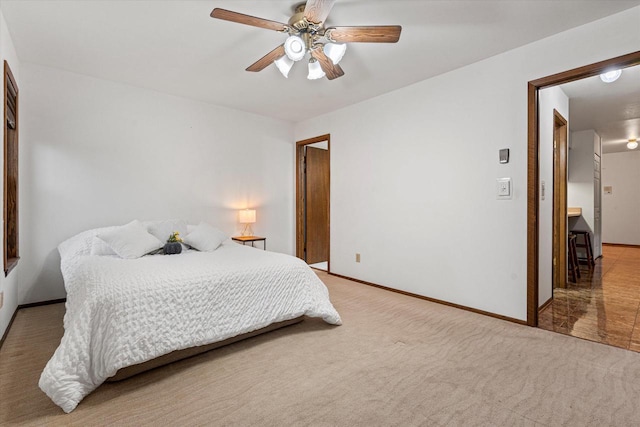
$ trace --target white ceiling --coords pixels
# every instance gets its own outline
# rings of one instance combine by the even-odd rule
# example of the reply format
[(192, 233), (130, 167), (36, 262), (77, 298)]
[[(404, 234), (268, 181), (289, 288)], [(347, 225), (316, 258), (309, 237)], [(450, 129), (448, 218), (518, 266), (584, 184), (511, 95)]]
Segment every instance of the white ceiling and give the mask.
[(571, 131), (578, 131), (592, 129), (596, 131), (602, 139), (602, 148), (604, 153), (628, 151), (626, 144), (630, 138), (637, 138), (640, 142), (640, 65), (624, 69), (619, 79), (611, 83), (603, 83), (599, 76), (592, 77), (561, 85), (562, 89), (570, 99), (569, 118), (569, 126)]
[(338, 0), (328, 18), (328, 25), (403, 25), (402, 36), (397, 44), (350, 44), (341, 65), (346, 75), (336, 80), (307, 81), (304, 64), (298, 62), (286, 80), (273, 65), (259, 73), (245, 72), (245, 68), (281, 43), (285, 36), (276, 32), (210, 18), (209, 14), (215, 6), (259, 17), (286, 22), (297, 0), (156, 1), (116, 0), (39, 1), (1, 0), (1, 6), (20, 59), (87, 75), (120, 82), (295, 122), (367, 99), (638, 5), (640, 0), (514, 0), (482, 1)]

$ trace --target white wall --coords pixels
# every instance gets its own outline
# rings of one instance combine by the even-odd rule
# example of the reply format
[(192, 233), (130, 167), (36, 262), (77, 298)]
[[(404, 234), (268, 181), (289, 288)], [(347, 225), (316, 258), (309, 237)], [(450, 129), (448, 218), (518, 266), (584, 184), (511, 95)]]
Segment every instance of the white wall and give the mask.
[(603, 242), (636, 245), (640, 245), (640, 151), (611, 153), (603, 154), (602, 165), (602, 186), (612, 186), (612, 194), (603, 194), (602, 199), (603, 218), (602, 226)]
[[(298, 140), (331, 133), (331, 272), (523, 320), (526, 319), (526, 254), (527, 90), (527, 81), (638, 50), (640, 43), (639, 21), (640, 7), (632, 9), (381, 96), (298, 124), (295, 135)], [(496, 180), (500, 177), (513, 177), (514, 195), (512, 200), (496, 200)], [(498, 163), (499, 148), (511, 148), (511, 161), (506, 166)], [(355, 263), (355, 252), (362, 253), (361, 263)]]
[[(4, 303), (0, 311), (0, 337), (2, 337), (18, 305), (18, 277), (23, 269), (24, 260), (20, 260), (17, 265), (7, 277), (0, 273), (0, 292), (3, 292)], [(22, 83), (20, 63), (16, 54), (12, 40), (10, 35), (2, 12), (0, 10), (0, 65), (4, 66), (4, 59), (8, 62), (19, 89), (19, 134), (24, 127), (22, 121), (23, 106), (22, 105)], [(4, 156), (0, 156), (0, 170), (4, 170)], [(0, 84), (0, 99), (4, 99), (3, 84)], [(3, 141), (4, 126), (0, 126), (0, 141)], [(3, 242), (4, 225), (0, 229), (0, 242)], [(3, 188), (3, 174), (0, 174), (0, 189)], [(4, 107), (0, 107), (0, 114), (4, 115)], [(20, 246), (20, 255), (24, 255), (24, 249)], [(0, 251), (4, 250), (3, 245), (0, 245)], [(21, 189), (23, 184), (19, 183)]]
[(237, 219), (237, 209), (248, 207), (257, 208), (257, 221), (253, 228), (256, 233), (267, 237), (269, 250), (293, 253), (293, 202), (294, 164), (291, 160), (294, 151), (293, 124), (125, 85), (24, 62), (22, 72), (21, 92), (23, 107), (21, 142), (21, 234), (22, 264), (19, 300), (24, 303), (65, 297), (65, 293), (60, 273), (57, 245), (68, 237), (89, 228), (126, 223), (131, 220), (182, 218), (195, 222), (203, 220), (215, 225), (231, 235), (241, 231)]
[(589, 230), (593, 235), (594, 227), (594, 150), (595, 141), (600, 139), (599, 135), (593, 130), (583, 130), (585, 131), (571, 132), (570, 137), (569, 163), (568, 174), (567, 202), (569, 207), (578, 207), (582, 208), (582, 216), (574, 223), (572, 228), (582, 230)]
[(544, 200), (542, 200), (542, 192), (540, 192), (539, 225), (539, 294), (538, 303), (540, 307), (553, 296), (553, 220), (554, 180), (553, 172), (554, 160), (554, 151), (553, 147), (554, 135), (554, 110), (557, 110), (568, 122), (569, 114), (569, 99), (559, 86), (542, 89), (539, 94), (539, 130), (540, 152), (539, 156), (540, 168), (540, 182), (545, 181), (545, 193)]

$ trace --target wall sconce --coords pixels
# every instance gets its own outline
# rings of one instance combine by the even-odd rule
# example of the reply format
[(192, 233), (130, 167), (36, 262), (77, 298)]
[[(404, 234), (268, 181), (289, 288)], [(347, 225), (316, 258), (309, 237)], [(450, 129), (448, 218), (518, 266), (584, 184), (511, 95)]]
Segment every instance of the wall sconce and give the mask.
[(249, 236), (253, 235), (253, 231), (250, 225), (256, 222), (256, 210), (252, 209), (245, 209), (239, 211), (239, 223), (246, 224), (241, 234), (243, 236)]

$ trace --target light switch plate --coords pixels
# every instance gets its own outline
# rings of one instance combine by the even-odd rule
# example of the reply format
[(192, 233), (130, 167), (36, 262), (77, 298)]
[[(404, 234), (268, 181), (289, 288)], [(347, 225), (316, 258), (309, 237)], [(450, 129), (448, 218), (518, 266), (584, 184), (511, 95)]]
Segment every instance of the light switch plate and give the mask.
[(505, 178), (497, 178), (497, 198), (501, 200), (504, 199), (512, 199), (512, 182), (510, 177)]

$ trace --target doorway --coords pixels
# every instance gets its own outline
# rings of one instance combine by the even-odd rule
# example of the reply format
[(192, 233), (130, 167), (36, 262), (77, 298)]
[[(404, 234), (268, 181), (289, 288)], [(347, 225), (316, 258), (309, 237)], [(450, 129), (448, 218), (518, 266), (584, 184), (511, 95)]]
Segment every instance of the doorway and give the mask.
[(640, 51), (608, 60), (553, 75), (529, 82), (528, 87), (528, 174), (527, 243), (528, 260), (527, 271), (527, 324), (538, 327), (539, 285), (540, 250), (539, 246), (540, 230), (540, 166), (539, 152), (540, 148), (539, 121), (539, 93), (541, 89), (548, 88), (590, 77), (609, 71), (613, 68), (622, 69), (640, 64)]
[(330, 136), (329, 134), (297, 142), (296, 149), (296, 256), (302, 259), (313, 268), (329, 272), (330, 251)]

